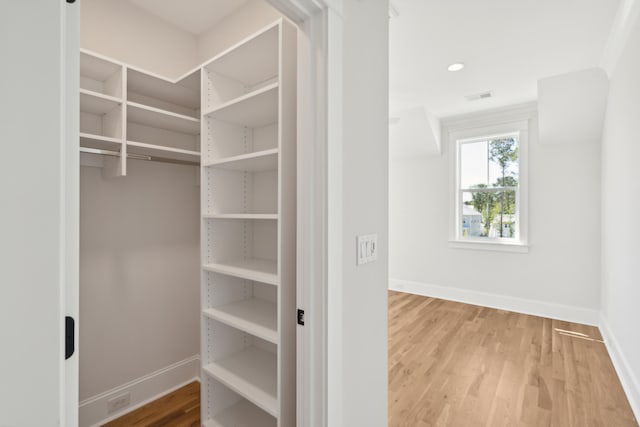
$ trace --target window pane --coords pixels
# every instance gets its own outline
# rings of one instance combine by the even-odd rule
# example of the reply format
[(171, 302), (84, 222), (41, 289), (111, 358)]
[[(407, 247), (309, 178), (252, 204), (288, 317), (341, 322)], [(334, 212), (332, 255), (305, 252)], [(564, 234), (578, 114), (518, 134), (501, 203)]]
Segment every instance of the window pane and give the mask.
[(495, 230), (495, 237), (502, 238), (515, 238), (516, 234), (516, 195), (515, 191), (505, 191), (497, 193), (497, 197), (499, 198), (495, 217), (493, 218), (492, 229)]
[(462, 200), (461, 237), (480, 238), (516, 238), (516, 195), (515, 191), (500, 191), (474, 192), (462, 191)]
[(488, 145), (489, 173), (489, 186), (493, 187), (514, 186), (518, 186), (519, 169), (518, 139), (514, 136), (495, 138), (489, 141)]
[(475, 188), (479, 186), (484, 186), (488, 185), (488, 164), (487, 141), (480, 141), (482, 142), (464, 143), (460, 144), (460, 168), (461, 166), (460, 176), (461, 188)]

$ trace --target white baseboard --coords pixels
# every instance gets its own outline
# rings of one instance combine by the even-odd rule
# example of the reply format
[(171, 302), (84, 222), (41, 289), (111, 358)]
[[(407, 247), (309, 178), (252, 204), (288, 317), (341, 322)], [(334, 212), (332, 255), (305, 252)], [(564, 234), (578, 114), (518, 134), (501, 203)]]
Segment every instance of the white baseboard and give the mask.
[(389, 279), (389, 289), (392, 290), (459, 302), (544, 317), (596, 326), (600, 324), (598, 310), (552, 303), (515, 297), (451, 287), (442, 286), (398, 279)]
[[(80, 402), (79, 407), (79, 427), (96, 427), (119, 417), (138, 408), (195, 380), (199, 380), (200, 372), (200, 356), (196, 355), (139, 378), (135, 380)], [(128, 392), (130, 393), (130, 404), (121, 410), (113, 413), (107, 413), (107, 403), (111, 398)]]
[(609, 354), (615, 369), (617, 373), (631, 407), (637, 420), (640, 420), (640, 382), (634, 373), (617, 340), (611, 329), (605, 316), (601, 314), (600, 321), (600, 330), (602, 334)]

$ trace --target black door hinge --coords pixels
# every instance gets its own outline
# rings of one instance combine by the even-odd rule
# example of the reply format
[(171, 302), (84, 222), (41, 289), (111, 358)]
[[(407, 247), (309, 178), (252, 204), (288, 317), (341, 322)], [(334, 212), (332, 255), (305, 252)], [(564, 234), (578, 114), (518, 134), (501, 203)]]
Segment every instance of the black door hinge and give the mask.
[(305, 314), (304, 310), (300, 309), (297, 309), (297, 324), (299, 325), (303, 325), (304, 327), (304, 314)]
[(66, 0), (66, 2), (71, 4), (76, 2), (74, 1), (76, 0)]
[(75, 322), (73, 318), (69, 316), (65, 316), (65, 360), (69, 359), (73, 355), (75, 351)]

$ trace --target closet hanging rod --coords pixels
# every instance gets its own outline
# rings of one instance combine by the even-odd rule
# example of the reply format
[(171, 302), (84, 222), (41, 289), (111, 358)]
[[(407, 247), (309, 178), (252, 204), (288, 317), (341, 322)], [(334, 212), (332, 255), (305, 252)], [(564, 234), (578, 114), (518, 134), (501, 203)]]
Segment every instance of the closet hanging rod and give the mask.
[[(127, 158), (135, 160), (141, 160), (184, 165), (195, 166), (200, 166), (200, 163), (196, 162), (160, 157), (145, 155), (131, 153), (127, 153)], [(90, 148), (86, 147), (80, 147), (80, 152), (91, 154), (119, 157), (120, 156), (120, 152), (108, 150)]]

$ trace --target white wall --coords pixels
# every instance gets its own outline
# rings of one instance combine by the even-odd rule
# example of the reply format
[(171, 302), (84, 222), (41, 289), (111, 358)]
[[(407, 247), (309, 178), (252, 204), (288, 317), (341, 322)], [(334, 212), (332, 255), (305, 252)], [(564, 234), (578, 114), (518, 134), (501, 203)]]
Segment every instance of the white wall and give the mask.
[(640, 276), (638, 272), (640, 231), (637, 220), (640, 209), (640, 170), (638, 166), (640, 155), (640, 141), (638, 130), (638, 120), (640, 112), (640, 22), (636, 22), (620, 60), (611, 77), (610, 88), (602, 147), (602, 305), (603, 325), (611, 340), (608, 344), (620, 376), (636, 414), (640, 417), (640, 334), (637, 329), (640, 324), (640, 312), (637, 305), (640, 300)]
[(104, 179), (99, 167), (81, 167), (81, 203), (80, 242), (81, 258), (80, 281), (80, 400), (94, 396), (199, 353), (199, 192), (193, 167), (138, 161), (131, 161), (126, 178)]
[[(332, 11), (329, 17), (329, 153), (331, 168), (329, 172), (329, 326), (329, 426), (360, 426), (374, 427), (387, 425), (387, 293), (388, 259), (388, 7), (387, 1), (347, 1), (343, 3), (344, 30), (342, 43), (331, 32), (338, 18)], [(378, 233), (378, 261), (356, 267), (356, 235)], [(332, 68), (335, 58), (342, 67), (338, 70)]]
[(275, 21), (282, 16), (279, 12), (263, 0), (249, 0), (245, 5), (227, 17), (217, 25), (209, 30), (202, 33), (198, 38), (198, 56), (199, 62), (203, 62), (209, 59), (248, 36), (259, 29)]
[(196, 36), (169, 24), (137, 7), (126, 0), (81, 0), (81, 47), (88, 49), (169, 78), (177, 78), (198, 64), (198, 49)]
[[(443, 294), (453, 291), (457, 295), (462, 295), (459, 290), (500, 295), (507, 298), (510, 304), (523, 303), (519, 299), (533, 300), (544, 303), (535, 306), (554, 305), (545, 314), (549, 315), (587, 317), (575, 319), (594, 323), (597, 319), (595, 310), (599, 308), (599, 267), (600, 185), (599, 144), (575, 142), (559, 145), (541, 145), (538, 140), (536, 119), (530, 121), (529, 160), (529, 253), (524, 254), (458, 249), (448, 247), (450, 206), (450, 193), (449, 174), (451, 149), (448, 134), (442, 133), (442, 156), (424, 156), (407, 159), (392, 159), (390, 169), (390, 277), (393, 286), (398, 280), (440, 286)], [(562, 305), (573, 307), (567, 311)]]

